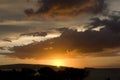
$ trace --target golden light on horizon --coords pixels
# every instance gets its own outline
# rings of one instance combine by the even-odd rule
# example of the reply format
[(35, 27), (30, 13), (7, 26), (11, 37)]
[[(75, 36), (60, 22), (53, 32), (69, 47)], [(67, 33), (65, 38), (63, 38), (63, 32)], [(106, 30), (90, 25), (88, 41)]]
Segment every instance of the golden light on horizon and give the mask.
[(60, 59), (54, 59), (52, 60), (51, 61), (51, 65), (58, 66), (56, 67), (64, 66), (65, 65), (64, 60)]

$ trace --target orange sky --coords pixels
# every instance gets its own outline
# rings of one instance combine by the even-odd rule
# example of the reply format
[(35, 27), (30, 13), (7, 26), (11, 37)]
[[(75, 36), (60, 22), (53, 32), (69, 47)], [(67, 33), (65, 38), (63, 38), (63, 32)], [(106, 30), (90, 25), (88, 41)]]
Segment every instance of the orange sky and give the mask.
[(64, 66), (81, 68), (86, 67), (120, 67), (120, 19), (119, 21), (120, 16), (117, 14), (120, 14), (120, 8), (119, 3), (120, 5), (120, 0), (51, 0), (51, 4), (48, 0), (41, 0), (42, 3), (39, 3), (38, 0), (29, 0), (29, 2), (26, 1), (28, 0), (0, 0), (0, 55), (0, 65), (13, 64), (25, 63), (30, 64), (42, 64), (60, 66)]
[(85, 57), (71, 58), (66, 58), (68, 59), (62, 58), (47, 59), (41, 59), (37, 60), (33, 59), (25, 59), (11, 58), (1, 56), (0, 59), (1, 57), (1, 62), (0, 60), (1, 65), (10, 64), (20, 64), (18, 63), (23, 64), (23, 63), (30, 64), (43, 64), (48, 65), (59, 66), (57, 65), (62, 66), (73, 67), (78, 68), (93, 67), (91, 68), (104, 67), (102, 68), (107, 67), (120, 67), (119, 63), (120, 59), (119, 55), (117, 58), (117, 56), (115, 57)]

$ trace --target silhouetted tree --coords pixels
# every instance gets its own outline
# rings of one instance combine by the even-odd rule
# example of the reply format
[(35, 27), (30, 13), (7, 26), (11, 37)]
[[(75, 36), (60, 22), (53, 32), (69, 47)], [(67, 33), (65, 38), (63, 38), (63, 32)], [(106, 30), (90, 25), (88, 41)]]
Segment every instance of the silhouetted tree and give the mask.
[(53, 69), (49, 67), (44, 67), (40, 69), (39, 68), (38, 72), (33, 69), (24, 68), (20, 70), (19, 71), (14, 69), (12, 70), (3, 70), (5, 71), (0, 70), (0, 80), (83, 80), (86, 76), (87, 78), (88, 73), (85, 69), (81, 69), (67, 68), (60, 70), (56, 71)]
[(110, 78), (108, 77), (104, 80), (110, 80)]
[(57, 77), (56, 73), (57, 75), (56, 70), (55, 72), (52, 68), (46, 67), (44, 67), (39, 70), (38, 71), (40, 75), (40, 79), (43, 80), (56, 80), (57, 78)]
[(70, 68), (66, 68), (65, 71), (66, 78), (69, 80), (82, 80), (86, 77), (88, 76), (88, 71), (84, 69), (78, 69)]
[(21, 76), (26, 80), (33, 80), (34, 77), (36, 72), (35, 70), (26, 68), (23, 68), (21, 72)]

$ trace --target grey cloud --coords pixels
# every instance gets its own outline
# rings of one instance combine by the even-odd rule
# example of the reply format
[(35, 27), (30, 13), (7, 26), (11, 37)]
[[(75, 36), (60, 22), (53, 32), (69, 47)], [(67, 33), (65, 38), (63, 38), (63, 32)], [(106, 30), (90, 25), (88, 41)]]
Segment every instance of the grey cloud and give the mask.
[(30, 3), (28, 4), (26, 0), (9, 0), (11, 1), (7, 0), (0, 0), (0, 20), (23, 20), (27, 17), (26, 16), (24, 13), (24, 9), (25, 9), (29, 6), (30, 7), (34, 7), (35, 2)]
[(8, 38), (6, 38), (4, 39), (2, 40), (8, 42), (13, 42)]
[(6, 32), (4, 33), (11, 32), (21, 32), (26, 30), (30, 28), (26, 26), (14, 25), (0, 25), (0, 32)]
[(5, 50), (4, 47), (0, 47), (0, 50)]
[[(15, 25), (14, 24), (12, 25), (11, 23), (10, 25), (0, 25), (0, 36), (2, 36), (5, 37), (3, 39), (10, 35), (9, 34), (14, 34), (15, 33), (15, 34), (30, 33), (34, 31), (34, 32), (38, 32), (39, 31), (41, 32), (42, 30), (44, 30), (44, 28), (47, 28), (46, 26), (48, 26), (48, 25), (45, 25), (45, 26), (41, 24), (39, 24), (36, 26), (36, 25), (32, 24), (29, 23), (30, 25), (24, 24), (24, 25), (20, 25), (19, 23), (18, 25)], [(41, 25), (42, 27), (40, 27), (38, 25)], [(45, 27), (43, 28), (43, 27)], [(7, 23), (6, 23), (7, 24)]]
[(66, 18), (73, 16), (78, 16), (84, 13), (84, 14), (88, 14), (92, 13), (97, 14), (95, 13), (100, 13), (104, 10), (106, 9), (106, 5), (105, 0), (38, 0), (39, 8), (37, 11), (34, 11), (34, 9), (26, 9), (25, 12), (28, 16), (34, 16), (32, 17), (37, 16), (38, 16), (42, 18), (43, 16), (43, 18), (48, 17), (52, 17), (52, 18), (56, 17), (54, 18), (59, 17), (65, 18), (68, 17)]
[(98, 22), (97, 18), (96, 20), (95, 18), (92, 23), (90, 25), (95, 27), (93, 23), (97, 23), (96, 22), (100, 23), (95, 26), (101, 26), (101, 24), (105, 23), (104, 26), (106, 26), (99, 31), (93, 31), (91, 28), (83, 32), (77, 32), (77, 30), (67, 29), (69, 28), (62, 28), (57, 30), (60, 31), (62, 33), (60, 37), (55, 38), (40, 42), (38, 42), (23, 46), (17, 46), (11, 49), (11, 50), (15, 52), (10, 56), (21, 58), (40, 58), (44, 56), (46, 56), (53, 55), (58, 53), (62, 54), (66, 54), (71, 52), (73, 51), (77, 51), (75, 52), (81, 55), (96, 56), (119, 56), (119, 54), (117, 54), (120, 50), (119, 51), (120, 43), (120, 28), (118, 27), (120, 24), (119, 16), (114, 16), (114, 17), (109, 16), (109, 19), (105, 19), (101, 20), (102, 22), (103, 23)]
[[(108, 15), (109, 19), (105, 19), (101, 20), (102, 19), (95, 17), (97, 18), (94, 18), (90, 19), (94, 22), (89, 23), (91, 24), (87, 26), (91, 26), (90, 29), (95, 28), (99, 26), (105, 26), (107, 30), (111, 31), (117, 34), (118, 33), (119, 35), (120, 31), (120, 26), (119, 28), (120, 24), (120, 15), (119, 17), (120, 13), (118, 11), (113, 14), (115, 15), (110, 15), (112, 14)], [(119, 14), (114, 14), (117, 13)]]
[[(12, 25), (0, 25), (0, 40), (5, 41), (6, 41), (6, 38), (8, 42), (8, 39), (12, 36), (16, 36), (20, 34), (18, 33), (26, 32), (24, 31), (28, 29), (25, 27)], [(11, 39), (10, 38), (10, 40), (11, 40)]]
[(47, 36), (47, 33), (45, 32), (34, 32), (32, 33), (26, 33), (19, 35), (22, 36), (43, 36), (43, 37)]

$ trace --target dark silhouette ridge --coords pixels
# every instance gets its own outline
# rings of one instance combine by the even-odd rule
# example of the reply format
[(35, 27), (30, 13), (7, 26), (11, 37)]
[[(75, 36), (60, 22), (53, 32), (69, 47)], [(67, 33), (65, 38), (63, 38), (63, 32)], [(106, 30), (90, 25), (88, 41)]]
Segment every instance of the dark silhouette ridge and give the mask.
[(67, 67), (63, 69), (55, 70), (52, 68), (47, 66), (45, 67), (45, 66), (38, 69), (34, 69), (34, 68), (32, 69), (28, 68), (10, 69), (6, 70), (8, 69), (1, 69), (0, 72), (0, 80), (82, 80), (86, 77), (88, 76), (88, 71), (85, 69), (68, 68)]
[(104, 80), (110, 80), (110, 78), (108, 77)]

